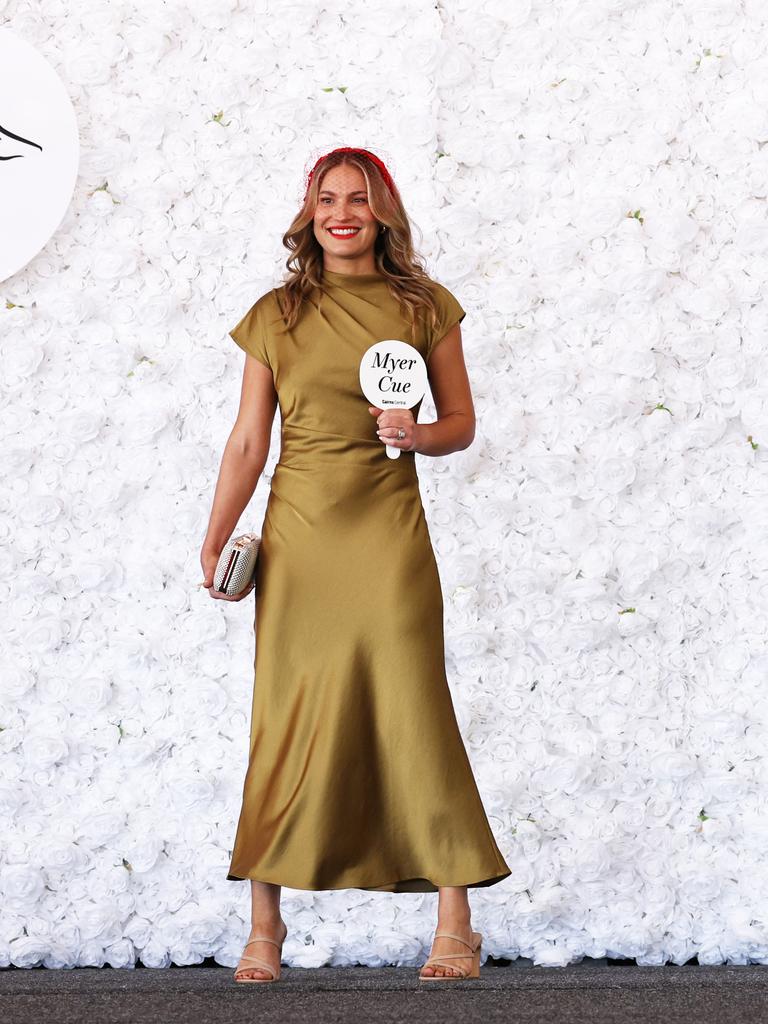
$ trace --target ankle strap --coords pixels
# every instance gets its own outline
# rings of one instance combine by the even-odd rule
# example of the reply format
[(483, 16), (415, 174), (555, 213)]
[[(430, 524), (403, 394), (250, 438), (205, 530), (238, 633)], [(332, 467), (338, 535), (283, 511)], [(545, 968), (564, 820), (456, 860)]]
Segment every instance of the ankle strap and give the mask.
[(274, 940), (268, 937), (264, 936), (257, 936), (245, 943), (245, 946), (257, 941), (265, 941), (271, 943), (280, 949), (282, 948), (281, 944)]
[(469, 948), (474, 950), (474, 947), (465, 939), (461, 936), (456, 934), (445, 931), (439, 931), (435, 933), (435, 937), (450, 937), (455, 939), (461, 942)]

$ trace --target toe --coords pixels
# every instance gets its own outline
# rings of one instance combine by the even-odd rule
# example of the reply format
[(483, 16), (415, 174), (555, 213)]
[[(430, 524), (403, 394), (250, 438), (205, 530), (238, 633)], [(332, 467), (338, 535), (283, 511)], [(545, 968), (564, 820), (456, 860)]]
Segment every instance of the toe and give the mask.
[(245, 968), (237, 973), (238, 978), (254, 978), (258, 979), (267, 977), (267, 972), (260, 968)]

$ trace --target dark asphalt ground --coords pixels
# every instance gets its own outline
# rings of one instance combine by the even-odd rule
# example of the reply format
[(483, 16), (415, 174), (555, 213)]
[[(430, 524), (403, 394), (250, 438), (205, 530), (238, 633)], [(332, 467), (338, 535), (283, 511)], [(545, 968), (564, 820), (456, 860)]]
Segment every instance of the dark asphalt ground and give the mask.
[(111, 1024), (146, 1024), (160, 1022), (243, 1024), (283, 1022), (358, 1024), (413, 1021), (422, 1024), (518, 1022), (524, 1024), (622, 1024), (645, 1021), (663, 1024), (768, 1023), (768, 966), (678, 966), (644, 967), (587, 960), (566, 968), (542, 968), (516, 962), (511, 966), (481, 965), (481, 979), (440, 983), (418, 982), (416, 968), (283, 968), (280, 980), (276, 983), (236, 985), (230, 968), (201, 966), (161, 969), (116, 970), (108, 967), (52, 971), (44, 968), (0, 970), (0, 1021), (4, 1024)]

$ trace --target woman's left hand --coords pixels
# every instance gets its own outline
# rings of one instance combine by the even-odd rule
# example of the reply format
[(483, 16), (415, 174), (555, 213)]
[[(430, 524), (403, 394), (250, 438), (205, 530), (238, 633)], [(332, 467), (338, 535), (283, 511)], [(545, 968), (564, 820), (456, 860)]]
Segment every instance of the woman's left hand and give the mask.
[[(380, 440), (385, 444), (406, 451), (414, 451), (418, 442), (419, 425), (414, 419), (410, 409), (400, 408), (383, 410), (369, 405), (369, 413), (377, 417), (378, 435)], [(404, 437), (398, 440), (398, 427), (404, 432)]]

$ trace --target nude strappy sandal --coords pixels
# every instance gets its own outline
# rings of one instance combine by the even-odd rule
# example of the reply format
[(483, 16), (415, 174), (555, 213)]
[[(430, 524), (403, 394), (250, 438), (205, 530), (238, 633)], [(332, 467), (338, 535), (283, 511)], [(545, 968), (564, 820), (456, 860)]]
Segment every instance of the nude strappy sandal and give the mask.
[(450, 965), (442, 962), (448, 959), (466, 959), (469, 955), (463, 953), (445, 954), (434, 956), (430, 956), (422, 967), (438, 965), (451, 968), (461, 973), (454, 975), (449, 974), (443, 975), (427, 975), (419, 974), (419, 981), (449, 981), (462, 980), (466, 978), (479, 978), (479, 973), (482, 934), (477, 932), (471, 932), (472, 944), (468, 943), (463, 937), (453, 933), (440, 931), (435, 933), (435, 938), (441, 936), (454, 938), (472, 950), (473, 961), (471, 971), (457, 965)]
[[(263, 959), (243, 952), (241, 959), (234, 973), (234, 981), (238, 983), (270, 983), (280, 979), (280, 962), (279, 960), (276, 974), (272, 965)], [(272, 976), (267, 978), (251, 977), (238, 977), (238, 972), (250, 968), (260, 968), (268, 972)], [(244, 951), (252, 942), (263, 941), (274, 944), (282, 955), (282, 944), (266, 936), (256, 936), (245, 944)]]

